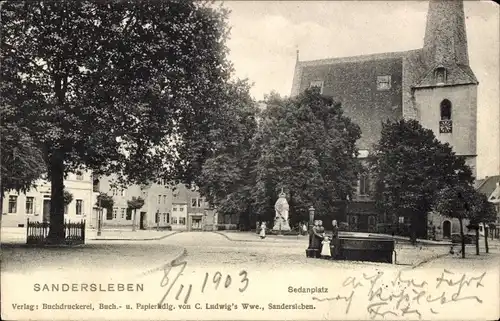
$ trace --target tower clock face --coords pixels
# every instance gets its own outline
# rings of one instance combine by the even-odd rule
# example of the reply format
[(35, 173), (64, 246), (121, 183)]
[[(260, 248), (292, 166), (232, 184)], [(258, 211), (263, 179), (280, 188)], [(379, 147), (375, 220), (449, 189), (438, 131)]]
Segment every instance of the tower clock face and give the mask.
[(443, 120), (441, 121), (440, 122), (440, 133), (451, 133), (452, 131), (452, 124), (451, 120)]

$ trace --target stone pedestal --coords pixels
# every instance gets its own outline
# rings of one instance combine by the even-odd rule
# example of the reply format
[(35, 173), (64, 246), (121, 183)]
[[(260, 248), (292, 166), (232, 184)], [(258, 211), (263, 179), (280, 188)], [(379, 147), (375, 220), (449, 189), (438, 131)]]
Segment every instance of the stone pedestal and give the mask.
[(272, 230), (275, 231), (291, 231), (288, 220), (286, 220), (279, 218), (275, 218), (275, 220), (274, 225)]

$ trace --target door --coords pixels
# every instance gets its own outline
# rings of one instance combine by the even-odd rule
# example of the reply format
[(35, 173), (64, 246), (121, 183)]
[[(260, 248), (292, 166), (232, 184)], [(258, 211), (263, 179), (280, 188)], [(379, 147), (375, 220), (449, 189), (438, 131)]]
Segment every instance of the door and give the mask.
[(146, 218), (146, 212), (140, 212), (140, 227), (138, 227), (142, 230), (145, 229), (145, 225), (144, 222)]
[(50, 220), (50, 201), (51, 203), (50, 199), (44, 199), (43, 202), (43, 221), (45, 222), (49, 222)]
[(192, 230), (200, 230), (202, 226), (201, 221), (201, 217), (192, 217)]
[(443, 222), (443, 238), (450, 238), (451, 236), (451, 222), (447, 220)]

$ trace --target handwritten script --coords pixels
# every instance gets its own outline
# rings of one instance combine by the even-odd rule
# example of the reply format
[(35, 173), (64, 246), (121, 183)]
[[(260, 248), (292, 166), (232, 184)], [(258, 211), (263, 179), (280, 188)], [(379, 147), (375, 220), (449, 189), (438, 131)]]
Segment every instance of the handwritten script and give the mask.
[[(249, 283), (248, 272), (245, 270), (241, 270), (237, 276), (232, 276), (229, 274), (223, 274), (218, 271), (211, 275), (207, 272), (205, 273), (203, 281), (201, 285), (194, 287), (192, 283), (187, 284), (178, 282), (184, 271), (188, 263), (182, 259), (184, 255), (179, 258), (163, 266), (163, 276), (160, 283), (160, 287), (165, 289), (165, 292), (157, 305), (162, 305), (175, 287), (176, 293), (175, 300), (181, 301), (185, 304), (188, 304), (193, 290), (199, 290), (202, 295), (209, 285), (215, 290), (222, 288), (228, 289), (237, 287), (239, 292), (241, 293), (247, 290)], [(176, 273), (171, 271), (174, 268), (180, 268)], [(155, 270), (145, 273), (148, 274)]]
[(354, 299), (363, 297), (368, 300), (367, 311), (372, 319), (390, 317), (416, 317), (421, 318), (425, 308), (432, 314), (439, 314), (439, 307), (451, 303), (463, 301), (472, 301), (479, 304), (483, 303), (482, 299), (475, 295), (470, 295), (471, 288), (478, 288), (484, 286), (482, 282), (487, 272), (471, 276), (467, 274), (460, 274), (444, 269), (439, 277), (433, 280), (418, 281), (408, 276), (407, 270), (400, 270), (395, 277), (385, 275), (382, 271), (371, 274), (363, 273), (362, 277), (355, 277), (351, 276), (345, 279), (342, 284), (342, 289), (346, 290), (348, 294), (340, 294), (327, 298), (312, 297), (312, 299), (319, 302), (325, 302), (338, 301), (346, 303), (346, 314), (348, 314)]

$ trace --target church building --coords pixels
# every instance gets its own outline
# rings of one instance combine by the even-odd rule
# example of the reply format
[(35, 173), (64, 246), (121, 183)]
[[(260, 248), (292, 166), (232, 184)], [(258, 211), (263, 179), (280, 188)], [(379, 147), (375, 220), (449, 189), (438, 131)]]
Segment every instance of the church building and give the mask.
[[(345, 114), (361, 127), (362, 137), (358, 140), (361, 162), (368, 156), (374, 144), (379, 140), (383, 122), (387, 120), (416, 119), (426, 128), (431, 129), (440, 141), (450, 143), (457, 155), (465, 156), (475, 175), (476, 161), (477, 88), (478, 82), (469, 64), (468, 50), (463, 1), (430, 0), (428, 10), (423, 48), (415, 50), (309, 61), (300, 61), (297, 54), (292, 90), (292, 97), (311, 87), (319, 87), (322, 94), (333, 97), (334, 100), (341, 103)], [(372, 231), (380, 220), (374, 207), (369, 177), (360, 177), (356, 197), (350, 202), (345, 219), (353, 230)], [(406, 219), (400, 216), (399, 220), (403, 223)]]

